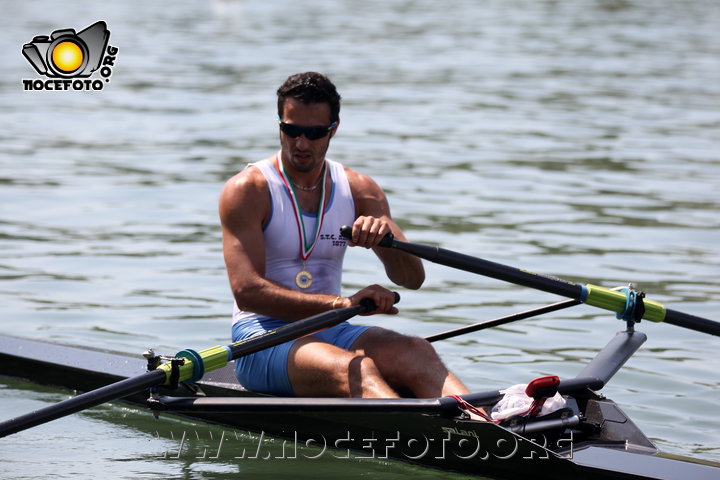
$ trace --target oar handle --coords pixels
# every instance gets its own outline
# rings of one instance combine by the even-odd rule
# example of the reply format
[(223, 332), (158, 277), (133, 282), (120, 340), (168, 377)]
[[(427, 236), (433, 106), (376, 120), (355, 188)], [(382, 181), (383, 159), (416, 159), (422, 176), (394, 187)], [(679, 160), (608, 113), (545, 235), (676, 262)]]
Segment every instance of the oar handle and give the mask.
[[(391, 233), (387, 233), (383, 238), (378, 245), (384, 247), (394, 247), (394, 235)], [(352, 227), (345, 225), (340, 228), (340, 234), (347, 239), (352, 239)]]
[[(368, 313), (372, 312), (377, 309), (377, 307), (373, 300), (369, 298), (363, 298), (357, 307), (347, 307), (350, 308), (355, 308), (359, 307), (361, 309), (358, 313), (362, 314), (363, 313)], [(394, 291), (394, 299), (393, 304), (397, 304), (400, 300), (400, 296), (399, 293)]]

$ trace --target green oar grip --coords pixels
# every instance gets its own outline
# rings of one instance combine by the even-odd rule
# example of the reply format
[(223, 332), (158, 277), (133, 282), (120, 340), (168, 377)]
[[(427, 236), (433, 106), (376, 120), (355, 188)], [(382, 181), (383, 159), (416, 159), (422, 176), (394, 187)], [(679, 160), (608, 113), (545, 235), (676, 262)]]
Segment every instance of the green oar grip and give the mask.
[[(184, 364), (179, 366), (179, 382), (192, 383), (196, 382), (207, 372), (219, 369), (227, 365), (230, 358), (229, 349), (225, 346), (216, 346), (197, 352), (190, 350), (183, 350), (177, 353), (176, 357), (185, 359)], [(165, 372), (166, 378), (164, 385), (171, 385), (172, 364), (169, 362), (157, 367)]]
[[(622, 314), (626, 309), (627, 295), (620, 291), (613, 290), (595, 285), (586, 284), (587, 296), (585, 303), (600, 308)], [(645, 312), (642, 319), (644, 319), (656, 322), (662, 322), (666, 316), (666, 307), (660, 303), (650, 300), (644, 299)]]

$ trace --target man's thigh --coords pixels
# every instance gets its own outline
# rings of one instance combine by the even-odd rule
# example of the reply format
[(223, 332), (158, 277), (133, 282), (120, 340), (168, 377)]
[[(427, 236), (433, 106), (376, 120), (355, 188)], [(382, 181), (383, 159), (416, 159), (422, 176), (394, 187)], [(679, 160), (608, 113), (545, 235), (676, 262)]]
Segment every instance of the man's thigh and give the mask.
[(391, 330), (380, 327), (374, 327), (361, 334), (349, 348), (350, 351), (369, 356), (379, 363), (390, 363), (400, 355), (408, 354), (407, 350), (413, 348), (412, 344), (417, 339)]
[(376, 327), (367, 331), (360, 336), (351, 347), (351, 351), (371, 358), (383, 376), (390, 385), (397, 389), (409, 388), (413, 382), (422, 381), (432, 375), (434, 368), (442, 363), (434, 349), (427, 341), (421, 338), (406, 335), (387, 329)]
[(359, 358), (357, 354), (318, 339), (313, 336), (308, 336), (295, 341), (288, 354), (287, 367), (288, 374), (293, 391), (296, 396), (347, 396), (350, 389), (349, 382), (349, 376), (353, 368), (359, 368), (358, 362)]
[(343, 322), (335, 326), (312, 334), (312, 337), (346, 350), (350, 350), (355, 341), (368, 330), (375, 328), (369, 326), (355, 325), (348, 322)]

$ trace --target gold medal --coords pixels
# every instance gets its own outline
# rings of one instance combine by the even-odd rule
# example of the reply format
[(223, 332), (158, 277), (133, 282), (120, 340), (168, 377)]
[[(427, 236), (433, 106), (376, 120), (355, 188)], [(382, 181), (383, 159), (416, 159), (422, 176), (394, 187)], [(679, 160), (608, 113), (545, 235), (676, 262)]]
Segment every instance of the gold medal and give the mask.
[(305, 289), (310, 287), (313, 283), (312, 276), (308, 271), (303, 269), (296, 275), (295, 280), (296, 285), (300, 288)]

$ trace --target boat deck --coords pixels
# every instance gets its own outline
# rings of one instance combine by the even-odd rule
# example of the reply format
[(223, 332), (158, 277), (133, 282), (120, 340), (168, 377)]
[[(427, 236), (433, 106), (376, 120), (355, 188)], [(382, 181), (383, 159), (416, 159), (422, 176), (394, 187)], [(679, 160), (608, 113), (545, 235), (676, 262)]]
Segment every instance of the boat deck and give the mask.
[[(37, 383), (82, 391), (89, 391), (145, 372), (147, 368), (147, 360), (141, 355), (130, 355), (126, 353), (106, 351), (84, 347), (78, 347), (4, 335), (0, 335), (0, 374), (29, 380)], [(226, 367), (207, 373), (198, 384), (202, 389), (217, 396), (257, 396), (239, 384), (234, 374), (234, 363), (230, 362)], [(162, 394), (195, 396), (194, 390), (182, 385), (177, 390), (161, 389)], [(124, 399), (133, 403), (145, 405), (148, 397), (147, 391)]]

